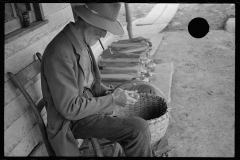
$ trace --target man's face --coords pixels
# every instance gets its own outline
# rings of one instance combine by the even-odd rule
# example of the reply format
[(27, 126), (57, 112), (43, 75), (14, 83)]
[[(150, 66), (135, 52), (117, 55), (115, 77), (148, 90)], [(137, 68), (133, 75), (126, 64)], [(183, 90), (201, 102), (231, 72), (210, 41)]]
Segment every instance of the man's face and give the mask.
[(97, 27), (90, 25), (88, 26), (87, 26), (84, 32), (85, 39), (87, 44), (91, 46), (95, 45), (99, 39), (103, 37), (104, 39), (105, 35), (106, 37), (107, 31)]

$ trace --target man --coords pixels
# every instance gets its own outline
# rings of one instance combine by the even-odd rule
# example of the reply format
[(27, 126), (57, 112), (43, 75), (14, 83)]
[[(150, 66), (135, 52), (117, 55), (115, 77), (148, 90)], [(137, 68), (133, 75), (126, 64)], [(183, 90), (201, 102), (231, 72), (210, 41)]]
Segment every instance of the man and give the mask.
[[(150, 133), (148, 124), (144, 119), (137, 117), (131, 117), (121, 118), (111, 116), (114, 104), (125, 106), (129, 104), (133, 104), (138, 101), (128, 96), (128, 93), (133, 91), (118, 90), (113, 93), (105, 94), (112, 90), (102, 84), (99, 70), (90, 47), (98, 42), (101, 37), (105, 37), (108, 31), (113, 34), (120, 35), (124, 33), (123, 28), (117, 20), (117, 16), (120, 9), (120, 3), (98, 3), (100, 4), (92, 3), (88, 4), (76, 4), (72, 5), (75, 19), (75, 23), (69, 23), (47, 46), (43, 54), (41, 65), (41, 77), (43, 97), (46, 103), (48, 124), (47, 125), (47, 131), (49, 140), (57, 156), (79, 156), (76, 139), (97, 138), (104, 138), (114, 142), (119, 142), (127, 156), (152, 156), (152, 151), (150, 145)], [(89, 88), (92, 90), (94, 97), (90, 98), (85, 97), (85, 88)]]

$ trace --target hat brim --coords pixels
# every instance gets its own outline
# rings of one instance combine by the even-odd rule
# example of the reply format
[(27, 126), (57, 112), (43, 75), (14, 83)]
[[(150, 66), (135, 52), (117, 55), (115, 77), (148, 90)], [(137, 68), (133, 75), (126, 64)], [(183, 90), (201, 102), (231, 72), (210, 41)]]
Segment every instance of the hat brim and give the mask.
[(77, 6), (73, 6), (74, 11), (76, 12), (78, 16), (80, 16), (83, 20), (92, 25), (108, 31), (109, 32), (115, 35), (123, 35), (124, 33), (124, 31), (121, 25), (118, 21), (111, 21), (101, 17), (93, 13), (83, 6), (79, 6), (79, 5)]

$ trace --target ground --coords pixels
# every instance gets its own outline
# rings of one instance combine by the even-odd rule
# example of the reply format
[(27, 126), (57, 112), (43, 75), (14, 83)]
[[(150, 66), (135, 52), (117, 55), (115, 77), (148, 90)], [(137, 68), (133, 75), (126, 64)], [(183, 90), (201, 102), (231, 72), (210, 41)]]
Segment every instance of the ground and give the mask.
[[(179, 10), (167, 28), (163, 31), (164, 37), (155, 55), (154, 59), (159, 59), (163, 62), (174, 62), (175, 70), (172, 81), (171, 98), (172, 100), (170, 105), (173, 109), (171, 113), (172, 118), (166, 134), (168, 135), (169, 145), (172, 149), (169, 153), (169, 157), (232, 157), (235, 155), (234, 148), (235, 137), (234, 133), (235, 129), (235, 35), (229, 33), (223, 30), (224, 23), (229, 16), (235, 15), (235, 6), (228, 4), (219, 5), (199, 4), (186, 4), (180, 5)], [(202, 17), (206, 19), (210, 26), (210, 31), (203, 39), (196, 39), (190, 36), (187, 30), (187, 24), (193, 17)]]
[(169, 157), (209, 157), (213, 156), (222, 157), (234, 157), (234, 141), (235, 119), (235, 57), (234, 38), (230, 33), (220, 30), (212, 30), (204, 39), (196, 39), (190, 36), (187, 31), (183, 31), (165, 32), (164, 39), (158, 50), (162, 54), (156, 54), (154, 59), (159, 59), (163, 62), (173, 61), (175, 67), (175, 71), (172, 78), (171, 101), (170, 105), (173, 109), (171, 113), (172, 118), (167, 131), (170, 149)]
[[(235, 89), (235, 35), (227, 32), (223, 30), (225, 21), (228, 17), (235, 16), (235, 6), (230, 4), (180, 4), (179, 9), (172, 21), (163, 32), (164, 36), (162, 41), (153, 58), (163, 62), (174, 62), (175, 69), (172, 80), (171, 97), (170, 105), (172, 109), (170, 123), (166, 134), (168, 138), (170, 148), (169, 157), (235, 157), (235, 141)], [(187, 26), (190, 20), (195, 17), (202, 17), (206, 19), (210, 26), (210, 32), (204, 38), (198, 39), (191, 37), (187, 30)], [(155, 4), (130, 4), (130, 9), (132, 13), (133, 19), (144, 17), (152, 8)], [(125, 21), (124, 6), (123, 5), (120, 12), (119, 21), (125, 26)]]

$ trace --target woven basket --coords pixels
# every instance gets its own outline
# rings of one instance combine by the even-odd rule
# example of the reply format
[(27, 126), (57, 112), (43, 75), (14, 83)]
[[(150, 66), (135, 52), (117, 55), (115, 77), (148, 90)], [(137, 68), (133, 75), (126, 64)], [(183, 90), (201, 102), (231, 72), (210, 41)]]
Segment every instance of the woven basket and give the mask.
[[(130, 116), (137, 116), (142, 118), (148, 121), (149, 126), (151, 134), (151, 145), (153, 145), (157, 142), (165, 135), (169, 122), (170, 114), (169, 116), (169, 111), (170, 109), (167, 104), (164, 96), (161, 91), (156, 94), (152, 94), (154, 90), (151, 90), (151, 94), (149, 93), (139, 93), (140, 97), (138, 101), (134, 104), (136, 105), (129, 105), (125, 107), (117, 106), (115, 106), (113, 111), (113, 115), (121, 117)], [(124, 84), (116, 88), (128, 89), (126, 87), (126, 86), (130, 86), (132, 85), (128, 83), (129, 84)], [(157, 88), (153, 85), (148, 85), (148, 83), (144, 83), (143, 82), (144, 86), (148, 86), (152, 89)], [(134, 90), (137, 88), (135, 87), (130, 87), (131, 89), (129, 90)], [(129, 82), (132, 83), (136, 83), (136, 81), (132, 82)], [(159, 92), (159, 89), (155, 90)]]

